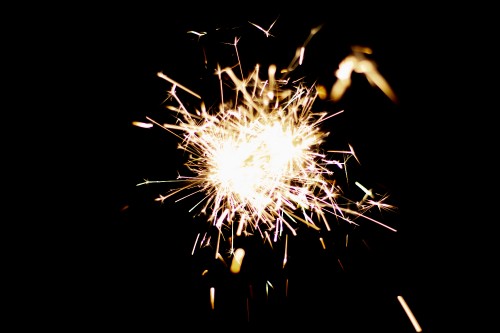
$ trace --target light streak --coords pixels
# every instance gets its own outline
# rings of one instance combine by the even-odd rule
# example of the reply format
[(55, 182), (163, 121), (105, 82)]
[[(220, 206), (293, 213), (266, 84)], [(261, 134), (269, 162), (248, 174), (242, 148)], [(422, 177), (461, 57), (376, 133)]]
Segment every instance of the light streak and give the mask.
[(200, 40), (201, 37), (207, 34), (207, 32), (203, 32), (191, 31), (186, 32), (189, 33), (194, 34), (198, 36), (198, 40)]
[(266, 281), (265, 290), (266, 288), (266, 299), (270, 298), (269, 297), (269, 288), (270, 286), (273, 290), (274, 288), (274, 287), (271, 283), (270, 281)]
[[(210, 212), (207, 219), (220, 230), (225, 226), (230, 226), (237, 217), (248, 228), (255, 230), (275, 230), (276, 226), (287, 225), (292, 231), (299, 221), (315, 229), (321, 229), (311, 218), (314, 214), (324, 222), (327, 211), (337, 218), (347, 220), (346, 215), (354, 212), (338, 202), (343, 193), (329, 177), (335, 172), (327, 167), (333, 164), (342, 170), (346, 161), (329, 158), (319, 147), (329, 134), (320, 130), (320, 124), (333, 116), (323, 112), (315, 112), (311, 109), (317, 95), (313, 87), (307, 87), (296, 81), (294, 89), (285, 89), (280, 81), (271, 76), (275, 73), (273, 65), (269, 70), (270, 78), (264, 82), (258, 78), (258, 65), (248, 78), (239, 80), (231, 68), (225, 68), (221, 73), (226, 74), (233, 83), (238, 98), (231, 103), (221, 105), (217, 114), (210, 114), (203, 105), (193, 114), (185, 107), (173, 88), (170, 93), (180, 106), (168, 108), (177, 111), (177, 120), (175, 124), (162, 124), (163, 128), (169, 131), (184, 131), (179, 147), (191, 155), (185, 165), (195, 174), (191, 177), (179, 176), (178, 180), (187, 184), (179, 190), (194, 190), (206, 193), (200, 202), (204, 202), (202, 212)], [(183, 86), (159, 72), (158, 76), (179, 87)], [(338, 153), (343, 156), (348, 155), (355, 156), (352, 147)], [(286, 216), (291, 217), (294, 227), (283, 223)], [(162, 201), (179, 191), (158, 198)], [(196, 97), (200, 96), (189, 90), (185, 90)], [(362, 214), (354, 213), (358, 217), (366, 217)]]
[(345, 270), (343, 265), (340, 259), (338, 258), (337, 260), (339, 264), (339, 265), (343, 271)]
[(212, 287), (210, 289), (210, 299), (211, 309), (214, 310), (215, 308), (215, 289), (216, 288)]
[(416, 318), (413, 314), (411, 310), (406, 302), (402, 296), (397, 296), (397, 298), (404, 310), (411, 322), (416, 332), (422, 332), (422, 329), (418, 322)]
[(325, 250), (326, 248), (325, 243), (322, 237), (319, 238), (319, 239), (321, 243), (323, 249)]
[(234, 253), (232, 261), (230, 268), (231, 273), (236, 274), (240, 272), (241, 267), (243, 259), (245, 255), (245, 250), (241, 248), (238, 248)]
[(195, 241), (192, 252), (190, 253), (193, 255), (195, 251), (196, 247), (196, 245), (198, 241), (200, 234), (198, 234)]
[(138, 122), (140, 121), (135, 121), (131, 123), (133, 124), (133, 125), (138, 127), (145, 128), (152, 128), (153, 126), (154, 125), (150, 123)]
[(288, 235), (286, 235), (285, 238), (284, 256), (283, 259), (283, 269), (286, 265), (288, 260)]
[(270, 37), (274, 37), (271, 33), (270, 35), (270, 31), (278, 19), (278, 17), (270, 26), (267, 30), (264, 29), (260, 26), (254, 23), (250, 22), (249, 23), (253, 25), (259, 29), (259, 30), (263, 31), (266, 36), (267, 37), (272, 36)]

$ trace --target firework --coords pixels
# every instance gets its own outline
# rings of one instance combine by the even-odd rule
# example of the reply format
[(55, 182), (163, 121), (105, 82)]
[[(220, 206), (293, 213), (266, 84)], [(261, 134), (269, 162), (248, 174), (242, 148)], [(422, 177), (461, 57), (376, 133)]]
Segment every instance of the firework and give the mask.
[[(257, 64), (248, 76), (238, 76), (232, 67), (217, 67), (216, 72), (220, 85), (220, 102), (217, 108), (207, 108), (201, 96), (161, 72), (157, 75), (170, 84), (167, 110), (175, 117), (173, 122), (161, 123), (149, 117), (148, 121), (161, 127), (179, 139), (178, 147), (187, 154), (185, 165), (188, 175), (179, 175), (177, 179), (162, 181), (146, 181), (137, 185), (168, 182), (182, 184), (157, 198), (161, 202), (175, 197), (176, 201), (192, 197), (198, 198), (190, 210), (206, 216), (206, 222), (220, 231), (215, 254), (220, 259), (219, 242), (221, 234), (241, 236), (258, 235), (270, 243), (278, 241), (285, 234), (296, 235), (301, 226), (317, 230), (331, 230), (330, 223), (333, 219), (356, 225), (360, 219), (378, 224), (392, 231), (396, 230), (369, 216), (371, 209), (394, 209), (392, 205), (385, 203), (387, 196), (380, 196), (356, 181), (356, 185), (366, 194), (359, 200), (353, 200), (345, 196), (339, 180), (347, 174), (347, 162), (352, 159), (359, 162), (352, 146), (348, 144), (340, 150), (325, 150), (322, 146), (330, 134), (321, 128), (325, 121), (342, 113), (314, 110), (315, 101), (323, 95), (325, 88), (316, 84), (308, 85), (302, 79), (292, 79), (291, 74), (303, 61), (306, 43), (320, 30), (315, 27), (306, 41), (297, 51), (289, 66), (279, 71), (275, 64), (263, 69)], [(349, 77), (352, 71), (365, 74), (369, 80), (380, 88), (395, 102), (395, 98), (391, 89), (363, 54), (369, 51), (358, 47), (353, 49), (354, 53), (342, 62), (336, 74), (339, 79), (331, 91), (331, 100), (337, 101), (350, 84)], [(199, 101), (199, 107), (193, 107), (182, 99), (178, 90)], [(234, 269), (238, 272), (244, 253), (236, 251), (231, 243), (230, 254), (239, 253)], [(196, 240), (195, 248), (206, 244), (211, 237), (206, 236)], [(250, 21), (269, 37), (272, 26), (266, 31)], [(201, 37), (207, 34), (189, 31)], [(242, 74), (241, 63), (237, 62)], [(237, 52), (237, 38), (234, 45)]]

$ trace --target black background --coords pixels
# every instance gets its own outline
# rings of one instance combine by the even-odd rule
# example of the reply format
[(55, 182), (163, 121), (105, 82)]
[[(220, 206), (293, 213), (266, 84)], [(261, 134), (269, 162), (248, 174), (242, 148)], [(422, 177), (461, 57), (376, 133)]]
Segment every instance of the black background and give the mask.
[[(53, 217), (48, 224), (38, 225), (30, 235), (40, 246), (29, 253), (30, 272), (23, 276), (24, 290), (19, 305), (30, 319), (28, 324), (72, 331), (78, 328), (147, 331), (175, 331), (186, 328), (241, 329), (293, 328), (324, 329), (341, 332), (411, 332), (415, 331), (397, 299), (398, 294), (404, 297), (425, 332), (437, 332), (445, 320), (443, 309), (456, 305), (450, 293), (450, 270), (456, 263), (461, 248), (443, 244), (449, 241), (448, 231), (454, 224), (447, 179), (454, 142), (440, 133), (444, 121), (439, 115), (448, 100), (435, 88), (445, 80), (434, 76), (437, 60), (445, 58), (446, 41), (422, 28), (422, 22), (434, 22), (434, 15), (398, 8), (298, 8), (292, 11), (202, 8), (185, 4), (175, 9), (168, 6), (89, 10), (65, 17), (55, 30), (71, 27), (67, 37), (60, 39), (65, 51), (60, 57), (67, 86), (61, 89), (67, 110), (63, 132), (56, 140), (63, 148), (63, 160), (58, 167), (65, 179), (43, 209)], [(248, 249), (242, 273), (234, 277), (209, 249), (191, 254), (200, 221), (188, 211), (193, 201), (157, 203), (154, 198), (169, 191), (166, 184), (135, 186), (145, 180), (175, 179), (184, 160), (176, 138), (159, 128), (143, 129), (133, 126), (132, 121), (146, 121), (146, 116), (164, 118), (163, 102), (171, 85), (157, 76), (160, 71), (215, 103), (220, 91), (214, 74), (217, 64), (227, 66), (236, 64), (234, 48), (226, 44), (239, 37), (238, 52), (245, 71), (251, 71), (256, 64), (286, 66), (314, 27), (323, 26), (307, 46), (304, 63), (296, 74), (329, 87), (335, 82), (334, 72), (355, 44), (372, 48), (371, 57), (400, 100), (396, 105), (361, 75), (354, 75), (352, 84), (340, 102), (318, 101), (318, 107), (328, 111), (345, 111), (325, 124), (333, 139), (352, 144), (361, 162), (350, 177), (388, 194), (398, 210), (382, 217), (397, 233), (366, 221), (354, 229), (340, 224), (331, 232), (322, 233), (329, 247), (323, 251), (316, 233), (306, 229), (289, 240), (289, 259), (285, 269), (280, 268), (283, 252), (281, 243), (271, 250), (258, 235), (242, 241)], [(209, 287), (216, 287), (215, 311), (209, 308)], [(269, 38), (249, 22), (268, 28), (276, 19)], [(200, 38), (188, 31), (208, 32)], [(346, 232), (349, 236), (348, 247), (344, 246)]]

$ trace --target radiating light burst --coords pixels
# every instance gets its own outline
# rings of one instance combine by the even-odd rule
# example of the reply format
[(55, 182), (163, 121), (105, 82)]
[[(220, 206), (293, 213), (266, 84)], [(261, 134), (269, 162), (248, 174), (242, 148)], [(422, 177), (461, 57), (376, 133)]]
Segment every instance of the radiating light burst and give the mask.
[[(174, 117), (174, 122), (162, 123), (147, 117), (150, 122), (161, 127), (180, 139), (178, 148), (186, 152), (187, 159), (184, 164), (189, 173), (174, 180), (158, 181), (146, 181), (137, 185), (165, 182), (178, 182), (182, 185), (157, 198), (160, 202), (175, 196), (177, 201), (199, 195), (191, 209), (205, 215), (208, 223), (216, 227), (220, 234), (229, 232), (238, 236), (259, 235), (264, 239), (279, 240), (284, 233), (296, 234), (301, 225), (317, 230), (331, 230), (330, 223), (332, 218), (354, 224), (360, 219), (376, 223), (392, 231), (396, 230), (369, 216), (370, 209), (395, 209), (392, 205), (385, 203), (386, 196), (377, 197), (376, 193), (356, 182), (366, 195), (359, 200), (353, 200), (346, 197), (338, 179), (346, 176), (348, 159), (358, 159), (349, 143), (342, 150), (324, 150), (323, 145), (330, 133), (321, 128), (325, 121), (344, 112), (314, 111), (315, 102), (326, 89), (316, 84), (308, 85), (301, 79), (292, 80), (290, 73), (303, 62), (305, 44), (297, 49), (296, 57), (287, 68), (280, 71), (283, 75), (279, 77), (276, 65), (270, 65), (264, 75), (258, 63), (247, 77), (235, 75), (234, 67), (217, 68), (215, 72), (219, 79), (220, 87), (220, 103), (217, 108), (207, 109), (200, 95), (160, 72), (158, 76), (171, 84), (167, 108)], [(182, 99), (178, 90), (189, 94), (200, 101), (199, 107), (193, 107)], [(338, 100), (343, 91), (332, 89), (332, 101)], [(312, 30), (307, 42), (318, 32), (317, 28)], [(228, 89), (232, 98), (225, 99)], [(239, 70), (243, 73), (239, 60)]]

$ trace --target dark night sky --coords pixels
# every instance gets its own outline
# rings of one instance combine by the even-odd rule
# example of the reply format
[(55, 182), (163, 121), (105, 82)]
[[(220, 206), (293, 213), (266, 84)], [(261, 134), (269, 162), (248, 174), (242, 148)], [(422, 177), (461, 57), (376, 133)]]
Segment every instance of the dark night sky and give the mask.
[[(447, 206), (446, 184), (436, 182), (448, 173), (445, 158), (434, 149), (441, 123), (435, 117), (436, 82), (425, 79), (434, 54), (439, 54), (442, 47), (434, 38), (424, 38), (409, 10), (337, 9), (323, 10), (267, 11), (244, 12), (234, 7), (232, 15), (214, 8), (195, 12), (170, 8), (127, 9), (92, 13), (84, 21), (80, 18), (68, 51), (77, 56), (67, 70), (83, 81), (73, 86), (74, 126), (64, 131), (80, 133), (71, 143), (72, 150), (64, 164), (76, 170), (69, 185), (74, 197), (63, 191), (58, 207), (64, 222), (54, 228), (45, 261), (35, 271), (47, 271), (32, 290), (38, 295), (29, 307), (39, 322), (52, 327), (121, 329), (130, 328), (136, 331), (179, 331), (178, 327), (229, 329), (233, 323), (241, 328), (291, 328), (322, 329), (339, 332), (415, 332), (414, 328), (395, 297), (403, 295), (425, 332), (436, 332), (444, 320), (441, 310), (449, 305), (448, 268), (456, 263), (448, 258), (453, 249), (442, 248), (444, 231), (451, 222), (441, 205)], [(162, 180), (175, 178), (183, 160), (174, 137), (158, 128), (146, 130), (133, 126), (131, 121), (145, 121), (146, 116), (158, 116), (165, 112), (161, 105), (171, 85), (155, 75), (160, 71), (193, 90), (212, 97), (219, 92), (214, 72), (217, 64), (234, 64), (234, 48), (224, 44), (239, 36), (238, 53), (247, 72), (257, 63), (287, 65), (312, 28), (322, 25), (322, 29), (307, 45), (304, 65), (299, 70), (301, 75), (330, 87), (334, 81), (333, 73), (353, 45), (369, 46), (373, 51), (372, 58), (399, 98), (399, 104), (395, 104), (358, 74), (339, 103), (319, 102), (327, 110), (344, 110), (342, 117), (327, 123), (333, 137), (351, 143), (363, 163), (352, 171), (363, 181), (390, 193), (398, 208), (397, 212), (385, 218), (399, 229), (396, 234), (366, 222), (354, 231), (340, 224), (335, 233), (323, 235), (332, 247), (327, 251), (321, 250), (316, 233), (306, 230), (290, 241), (289, 263), (285, 269), (278, 269), (282, 257), (278, 249), (271, 251), (260, 238), (246, 240), (248, 248), (244, 272), (234, 277), (208, 253), (191, 254), (197, 221), (188, 210), (191, 202), (157, 204), (153, 198), (168, 191), (167, 185), (135, 186), (145, 179)], [(269, 38), (248, 22), (267, 27), (277, 19)], [(209, 289), (216, 285), (216, 311), (209, 309)], [(264, 291), (266, 280), (274, 284), (267, 299)], [(348, 248), (341, 246), (346, 231), (350, 233)], [(251, 305), (250, 322), (246, 316), (247, 297)], [(198, 40), (191, 30), (208, 32)], [(285, 279), (289, 282), (288, 296), (283, 295)], [(203, 268), (209, 268), (208, 278), (199, 276)], [(54, 300), (53, 305), (45, 305), (46, 298)]]

